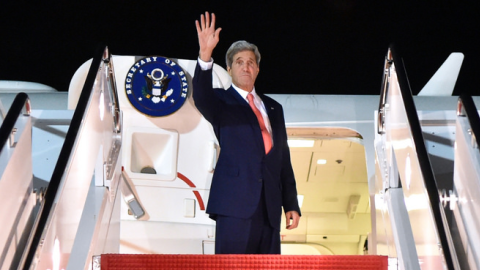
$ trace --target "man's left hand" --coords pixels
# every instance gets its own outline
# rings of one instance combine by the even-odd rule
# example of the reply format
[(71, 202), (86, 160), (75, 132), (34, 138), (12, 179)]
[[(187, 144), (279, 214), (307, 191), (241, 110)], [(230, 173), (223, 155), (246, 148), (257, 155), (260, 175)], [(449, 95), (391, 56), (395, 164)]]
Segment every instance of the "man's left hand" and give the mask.
[(286, 212), (285, 217), (286, 215), (286, 225), (287, 223), (286, 229), (289, 230), (297, 228), (299, 223), (300, 217), (300, 215), (295, 211), (288, 211), (290, 212)]

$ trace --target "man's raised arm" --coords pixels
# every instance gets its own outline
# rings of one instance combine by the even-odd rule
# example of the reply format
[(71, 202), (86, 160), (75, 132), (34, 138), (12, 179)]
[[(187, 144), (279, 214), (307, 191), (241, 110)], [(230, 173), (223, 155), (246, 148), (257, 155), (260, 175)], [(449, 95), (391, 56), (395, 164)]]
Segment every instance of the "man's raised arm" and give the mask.
[(211, 13), (211, 21), (209, 12), (205, 12), (205, 15), (202, 14), (201, 17), (200, 22), (197, 20), (195, 21), (199, 43), (200, 49), (199, 53), (199, 57), (202, 61), (206, 62), (210, 62), (213, 50), (219, 42), (219, 34), (222, 28), (215, 29), (215, 14)]
[(215, 15), (211, 13), (211, 21), (209, 12), (205, 12), (205, 16), (202, 13), (200, 23), (197, 19), (195, 23), (197, 31), (200, 48), (199, 57), (192, 82), (194, 90), (193, 93), (193, 99), (197, 108), (205, 118), (208, 121), (213, 124), (215, 121), (215, 117), (219, 112), (218, 99), (214, 93), (212, 85), (212, 76), (213, 66), (212, 53), (219, 41), (219, 33), (222, 28), (215, 29)]

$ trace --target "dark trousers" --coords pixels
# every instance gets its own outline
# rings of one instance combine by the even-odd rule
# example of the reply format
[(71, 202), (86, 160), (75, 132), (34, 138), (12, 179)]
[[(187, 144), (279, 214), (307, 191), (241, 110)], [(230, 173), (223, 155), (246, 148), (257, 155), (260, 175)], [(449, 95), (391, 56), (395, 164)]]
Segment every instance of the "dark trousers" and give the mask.
[(226, 216), (222, 216), (218, 215), (216, 218), (216, 229), (215, 252), (217, 254), (280, 254), (280, 232), (272, 227), (269, 222), (265, 205), (265, 200), (263, 192), (257, 209), (253, 216), (249, 219), (244, 219)]

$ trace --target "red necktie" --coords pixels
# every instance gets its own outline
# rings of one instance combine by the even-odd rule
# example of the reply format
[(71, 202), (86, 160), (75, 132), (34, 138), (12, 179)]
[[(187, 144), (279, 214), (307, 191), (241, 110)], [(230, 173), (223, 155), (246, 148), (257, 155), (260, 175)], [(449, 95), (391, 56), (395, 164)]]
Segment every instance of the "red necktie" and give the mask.
[(265, 125), (265, 123), (263, 117), (261, 113), (256, 106), (253, 99), (253, 96), (250, 92), (247, 96), (248, 101), (250, 106), (255, 114), (258, 120), (260, 126), (263, 139), (265, 148), (265, 153), (268, 154), (272, 147), (272, 144), (271, 137)]

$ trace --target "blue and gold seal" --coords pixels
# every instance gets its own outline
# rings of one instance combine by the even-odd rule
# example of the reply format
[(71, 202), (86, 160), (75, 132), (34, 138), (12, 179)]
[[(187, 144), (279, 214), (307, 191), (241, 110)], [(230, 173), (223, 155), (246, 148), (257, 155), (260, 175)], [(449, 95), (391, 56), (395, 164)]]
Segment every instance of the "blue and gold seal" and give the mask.
[(151, 56), (140, 59), (128, 71), (125, 81), (125, 90), (130, 103), (140, 112), (146, 115), (156, 117), (167, 116), (177, 111), (184, 103), (188, 95), (188, 84), (186, 74), (178, 64), (171, 59), (159, 56)]

